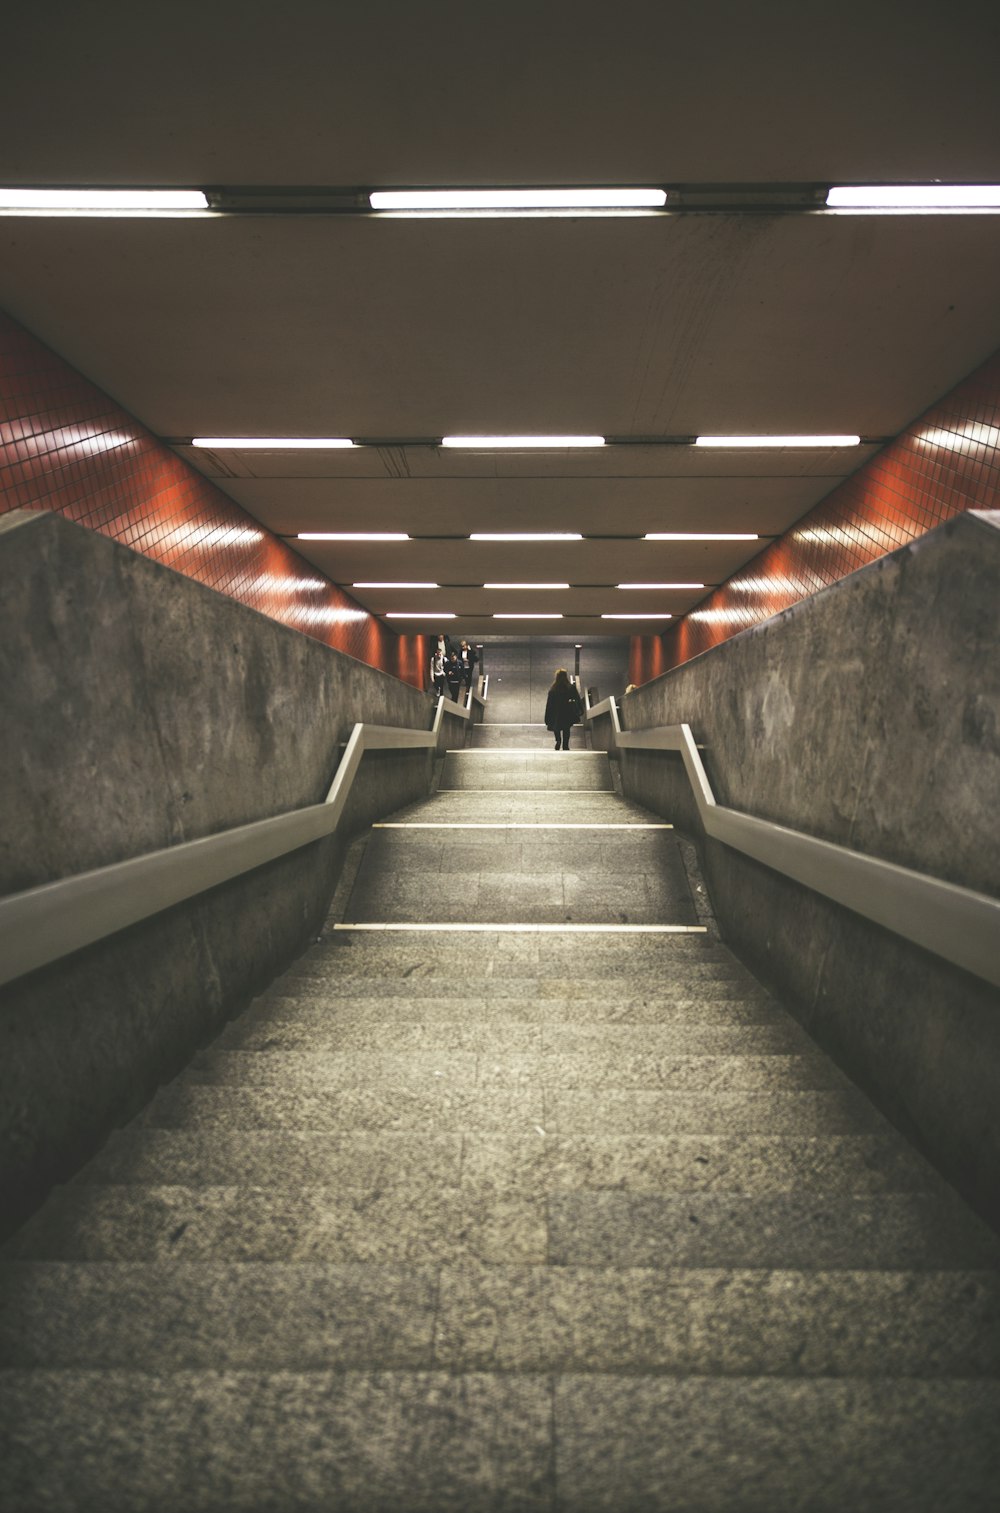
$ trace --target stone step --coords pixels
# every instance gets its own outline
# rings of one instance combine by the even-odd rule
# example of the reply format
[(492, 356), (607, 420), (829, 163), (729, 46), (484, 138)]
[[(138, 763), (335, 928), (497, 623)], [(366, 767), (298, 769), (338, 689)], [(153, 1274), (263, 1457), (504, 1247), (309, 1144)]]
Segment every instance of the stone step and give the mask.
[(382, 823), (405, 824), (417, 821), (438, 823), (483, 822), (522, 824), (559, 822), (577, 824), (670, 823), (668, 818), (622, 798), (610, 790), (568, 793), (542, 789), (525, 792), (487, 792), (452, 789), (393, 812)]
[(995, 1381), (831, 1378), (814, 1381), (680, 1379), (675, 1376), (564, 1375), (555, 1377), (553, 1413), (555, 1468), (560, 1508), (633, 1513), (863, 1513), (983, 1513), (996, 1508), (1000, 1481), (1000, 1383)]
[(148, 1126), (171, 1128), (272, 1128), (352, 1131), (411, 1130), (424, 1133), (494, 1131), (525, 1135), (541, 1128), (547, 1134), (792, 1134), (803, 1136), (880, 1132), (885, 1123), (861, 1093), (834, 1091), (694, 1094), (644, 1090), (613, 1091), (449, 1086), (443, 1079), (432, 1079), (423, 1088), (345, 1088), (323, 1093), (283, 1089), (230, 1088), (180, 1079), (159, 1092), (139, 1119)]
[[(429, 842), (425, 833), (386, 829), (372, 833), (344, 913), (344, 921), (411, 921), (509, 923), (666, 923), (694, 925), (700, 923), (680, 850), (671, 832), (616, 832), (614, 842), (575, 832), (540, 837), (531, 831), (512, 841), (506, 831), (471, 842), (468, 832), (445, 832)], [(457, 844), (443, 837), (464, 836)]]
[(539, 1135), (457, 1134), (422, 1135), (411, 1131), (364, 1133), (286, 1129), (171, 1129), (135, 1124), (115, 1134), (74, 1180), (78, 1183), (245, 1186), (293, 1189), (296, 1185), (382, 1188), (401, 1185), (416, 1193), (422, 1184), (445, 1188), (466, 1181), (503, 1190), (538, 1192), (601, 1188), (669, 1193), (709, 1191), (742, 1194), (788, 1191), (836, 1194), (941, 1190), (941, 1178), (896, 1135), (774, 1136)]
[(440, 937), (431, 931), (407, 937), (404, 932), (360, 933), (331, 932), (296, 962), (294, 970), (303, 973), (345, 969), (353, 956), (371, 963), (382, 959), (390, 971), (404, 962), (404, 953), (410, 953), (415, 966), (427, 962), (431, 945), (448, 960), (452, 955), (474, 966), (491, 957), (501, 959), (542, 952), (542, 961), (572, 966), (584, 973), (593, 967), (603, 973), (606, 963), (613, 963), (621, 972), (623, 945), (627, 945), (629, 962), (636, 961), (636, 971), (685, 973), (700, 968), (719, 975), (737, 976), (751, 983), (754, 977), (726, 948), (706, 934), (673, 934), (641, 933), (626, 935), (616, 931), (568, 932), (549, 931), (540, 936), (528, 931), (484, 931), (473, 939), (456, 931)]
[(665, 1373), (704, 1376), (981, 1378), (1000, 1373), (1000, 1278), (993, 1272), (937, 1271), (600, 1270), (573, 1267), (342, 1265), (172, 1261), (9, 1264), (0, 1266), (5, 1305), (0, 1318), (0, 1356), (9, 1368), (120, 1370), (139, 1365), (152, 1372), (233, 1371), (429, 1370), (522, 1372)]
[(605, 753), (580, 750), (568, 753), (541, 750), (527, 752), (523, 755), (479, 749), (466, 749), (460, 752), (449, 752), (444, 759), (438, 789), (439, 795), (451, 790), (514, 791), (530, 792), (540, 790), (591, 793), (597, 791), (613, 792), (614, 786), (609, 761)]
[(175, 1372), (11, 1370), (0, 1383), (0, 1406), (11, 1440), (5, 1480), (18, 1508), (130, 1510), (172, 1507), (192, 1513), (398, 1509), (419, 1513), (546, 1513), (559, 1509), (649, 1513), (837, 1513), (853, 1508), (868, 1513), (994, 1513), (1000, 1481), (1000, 1383), (963, 1378), (683, 1379), (673, 1375), (409, 1372)]
[(518, 1055), (610, 1053), (614, 1051), (661, 1056), (700, 1055), (783, 1055), (808, 1052), (814, 1049), (807, 1035), (795, 1025), (702, 1023), (695, 1017), (665, 1025), (579, 1023), (552, 1025), (481, 1015), (475, 1017), (432, 1020), (412, 1017), (413, 1005), (407, 1005), (411, 1012), (404, 1017), (351, 1019), (336, 1011), (300, 1017), (293, 1014), (278, 1017), (278, 1012), (233, 1020), (213, 1042), (210, 1050), (299, 1051), (324, 1057), (333, 1051), (428, 1052), (466, 1051)]
[(235, 1024), (320, 1026), (388, 1020), (442, 1022), (464, 1017), (486, 1024), (503, 1023), (614, 1025), (669, 1025), (675, 1023), (736, 1026), (766, 1024), (794, 1027), (796, 1022), (763, 993), (755, 998), (714, 989), (707, 997), (702, 987), (695, 998), (640, 995), (626, 998), (570, 996), (571, 984), (556, 984), (558, 992), (537, 992), (538, 985), (501, 979), (475, 997), (452, 997), (456, 983), (430, 979), (407, 979), (408, 997), (397, 996), (404, 985), (397, 984), (397, 992), (387, 997), (383, 986), (361, 978), (353, 980), (350, 991), (340, 995), (320, 986), (308, 993), (297, 987), (295, 995), (283, 996), (276, 992), (256, 1001)]
[(664, 1194), (608, 1191), (516, 1192), (464, 1182), (459, 1188), (422, 1188), (417, 1202), (409, 1189), (302, 1187), (290, 1192), (239, 1186), (69, 1185), (5, 1246), (4, 1259), (23, 1261), (194, 1261), (447, 1265), (468, 1264), (586, 1267), (602, 1269), (743, 1268), (774, 1270), (996, 1270), (1000, 1264), (1000, 1239), (955, 1198), (940, 1192), (858, 1194), (843, 1196), (785, 1191), (751, 1196), (713, 1193)]
[(436, 1078), (453, 1087), (531, 1087), (604, 1090), (659, 1089), (691, 1093), (760, 1092), (844, 1088), (851, 1085), (830, 1060), (818, 1052), (799, 1055), (692, 1055), (671, 1057), (640, 1051), (592, 1051), (588, 1054), (482, 1054), (472, 1051), (321, 1051), (315, 1048), (303, 1051), (213, 1050), (200, 1052), (181, 1077), (186, 1082), (269, 1089), (282, 1094), (334, 1092), (364, 1087), (420, 1089)]
[(80, 1513), (153, 1513), (320, 1513), (404, 1509), (411, 1513), (498, 1513), (502, 1510), (546, 1510), (552, 1507), (552, 1385), (550, 1377), (458, 1376), (448, 1372), (169, 1372), (117, 1371), (14, 1371), (0, 1375), (0, 1412), (8, 1429), (10, 1452), (4, 1472), (12, 1513), (40, 1513), (41, 1509)]

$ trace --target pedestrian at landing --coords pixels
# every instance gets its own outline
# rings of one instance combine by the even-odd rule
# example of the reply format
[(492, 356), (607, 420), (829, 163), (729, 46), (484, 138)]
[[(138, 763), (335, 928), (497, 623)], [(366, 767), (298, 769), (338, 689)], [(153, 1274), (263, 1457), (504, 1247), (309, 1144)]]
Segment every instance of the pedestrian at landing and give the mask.
[(582, 705), (579, 694), (571, 682), (566, 669), (558, 669), (548, 694), (545, 712), (545, 726), (555, 736), (555, 750), (569, 751), (570, 733), (572, 726), (582, 718)]

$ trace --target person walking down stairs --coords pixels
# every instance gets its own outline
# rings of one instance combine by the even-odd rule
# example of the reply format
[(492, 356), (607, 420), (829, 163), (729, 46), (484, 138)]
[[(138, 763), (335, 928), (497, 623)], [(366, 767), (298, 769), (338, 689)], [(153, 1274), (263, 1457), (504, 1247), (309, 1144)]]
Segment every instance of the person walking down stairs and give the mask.
[(555, 735), (555, 750), (568, 751), (571, 727), (580, 721), (583, 711), (579, 694), (570, 681), (566, 670), (559, 668), (556, 673), (547, 698), (545, 714), (545, 727)]

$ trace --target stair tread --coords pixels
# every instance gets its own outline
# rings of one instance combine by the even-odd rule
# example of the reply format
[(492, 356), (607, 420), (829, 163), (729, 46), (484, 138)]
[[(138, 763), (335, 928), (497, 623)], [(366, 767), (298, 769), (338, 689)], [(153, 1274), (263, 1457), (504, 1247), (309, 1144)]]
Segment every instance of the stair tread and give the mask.
[(299, 1130), (163, 1129), (135, 1124), (116, 1135), (74, 1180), (84, 1182), (278, 1186), (342, 1184), (375, 1188), (424, 1182), (453, 1187), (464, 1179), (541, 1192), (594, 1187), (663, 1192), (718, 1191), (737, 1193), (800, 1190), (830, 1194), (937, 1189), (941, 1180), (896, 1134), (855, 1134), (818, 1137), (774, 1136), (537, 1135), (375, 1133)]
[(417, 1201), (408, 1187), (362, 1188), (299, 1186), (291, 1192), (235, 1185), (72, 1184), (21, 1229), (4, 1250), (10, 1260), (137, 1260), (145, 1258), (453, 1263), (458, 1260), (599, 1267), (748, 1267), (805, 1269), (923, 1269), (1000, 1267), (1000, 1238), (945, 1191), (837, 1195), (788, 1191), (748, 1195), (710, 1192), (671, 1194), (598, 1190), (545, 1192), (504, 1187), (486, 1179), (449, 1187), (424, 1185)]
[(91, 1368), (307, 1370), (391, 1369), (473, 1371), (680, 1372), (702, 1376), (988, 1376), (1000, 1373), (1000, 1277), (989, 1271), (824, 1271), (711, 1269), (660, 1270), (533, 1266), (444, 1266), (188, 1261), (172, 1259), (146, 1262), (6, 1263), (0, 1267), (5, 1303), (0, 1319), (0, 1357), (7, 1367)]

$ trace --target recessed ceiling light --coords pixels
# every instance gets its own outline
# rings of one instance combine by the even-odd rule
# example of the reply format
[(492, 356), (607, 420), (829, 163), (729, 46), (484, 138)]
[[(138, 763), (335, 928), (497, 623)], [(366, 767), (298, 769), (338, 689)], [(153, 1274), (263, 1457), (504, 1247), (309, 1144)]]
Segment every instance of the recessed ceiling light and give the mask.
[(610, 620), (625, 619), (631, 620), (640, 619), (661, 619), (674, 618), (670, 613), (639, 613), (605, 613), (601, 615), (602, 619)]
[(356, 443), (348, 438), (264, 437), (197, 437), (192, 439), (191, 446), (202, 448), (245, 450), (254, 449), (287, 450), (310, 449), (322, 450), (355, 448)]
[(437, 589), (441, 586), (433, 582), (402, 582), (373, 581), (369, 582), (354, 582), (351, 587), (358, 589), (381, 589), (404, 590)]
[(642, 539), (648, 541), (754, 541), (760, 539), (757, 534), (743, 533), (647, 533)]
[(497, 619), (513, 619), (517, 620), (530, 619), (545, 619), (547, 620), (564, 618), (561, 613), (550, 613), (497, 613), (493, 614), (492, 618)]
[(923, 185), (867, 186), (838, 186), (830, 189), (825, 202), (830, 209), (881, 211), (917, 210), (925, 213), (998, 210), (1000, 206), (1000, 185), (953, 185), (932, 183)]
[(410, 541), (410, 536), (404, 533), (376, 533), (354, 532), (337, 533), (319, 532), (299, 533), (295, 539), (317, 541), (364, 542), (389, 542)]
[(684, 583), (679, 582), (669, 583), (646, 583), (620, 583), (615, 586), (620, 590), (686, 590), (701, 589), (707, 586), (703, 583), (688, 582)]
[(797, 448), (851, 447), (860, 444), (860, 436), (855, 434), (837, 434), (823, 435), (700, 435), (695, 438), (695, 446), (749, 449), (754, 448)]
[(468, 212), (498, 211), (563, 212), (577, 210), (629, 210), (662, 208), (666, 202), (666, 192), (659, 188), (497, 188), (491, 189), (461, 189), (374, 191), (368, 196), (372, 210), (403, 212), (425, 211)]
[(584, 539), (580, 533), (475, 533), (469, 536), (469, 541), (490, 542), (555, 542), (580, 541)]
[(476, 435), (462, 436), (443, 436), (440, 445), (445, 448), (457, 448), (487, 450), (514, 449), (546, 449), (599, 448), (606, 445), (605, 437), (596, 435)]
[(455, 614), (451, 612), (431, 611), (422, 611), (420, 612), (386, 612), (385, 618), (417, 619), (448, 620), (456, 618)]
[(568, 590), (570, 586), (568, 583), (551, 582), (547, 583), (537, 582), (507, 583), (494, 583), (483, 583), (483, 589), (506, 590)]
[(203, 191), (170, 189), (1, 188), (0, 193), (0, 211), (19, 214), (71, 215), (75, 214), (108, 215), (151, 215), (209, 211), (208, 201)]

